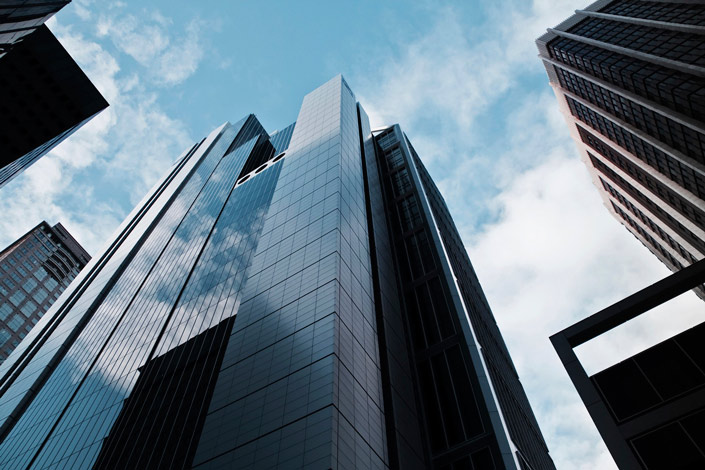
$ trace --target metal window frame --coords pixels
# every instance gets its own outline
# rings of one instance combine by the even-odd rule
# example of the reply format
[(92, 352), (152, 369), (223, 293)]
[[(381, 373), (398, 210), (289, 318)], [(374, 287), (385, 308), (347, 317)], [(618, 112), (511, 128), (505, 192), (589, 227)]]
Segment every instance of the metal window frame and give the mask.
[(608, 407), (575, 354), (574, 348), (700, 285), (705, 282), (705, 260), (701, 260), (647, 287), (551, 336), (550, 339), (565, 369), (616, 463), (621, 468), (644, 468), (628, 443), (628, 439), (644, 431), (660, 425), (664, 417), (672, 413), (680, 415), (698, 403), (702, 406), (705, 402), (705, 389), (676, 399), (653, 410), (644, 412), (635, 419), (631, 419), (620, 424), (615, 419), (610, 412)]

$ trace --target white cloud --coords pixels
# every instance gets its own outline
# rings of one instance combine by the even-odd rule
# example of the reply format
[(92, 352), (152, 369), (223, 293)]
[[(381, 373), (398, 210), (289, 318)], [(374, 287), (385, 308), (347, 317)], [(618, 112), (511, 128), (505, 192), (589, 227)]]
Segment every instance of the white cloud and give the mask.
[(204, 25), (200, 20), (193, 20), (187, 24), (183, 33), (174, 35), (171, 31), (173, 28), (172, 21), (156, 11), (139, 17), (132, 15), (102, 15), (98, 21), (96, 28), (99, 37), (109, 37), (117, 48), (130, 56), (145, 68), (148, 77), (158, 85), (173, 85), (183, 82), (195, 72), (204, 55), (204, 49), (201, 38), (201, 30)]
[(0, 200), (0, 245), (5, 246), (44, 219), (51, 223), (61, 222), (92, 255), (101, 247), (134, 204), (139, 200), (184, 149), (193, 143), (183, 123), (170, 117), (159, 107), (154, 94), (146, 91), (139, 74), (122, 71), (117, 59), (98, 42), (79, 33), (52, 18), (47, 24), (109, 103), (110, 106), (3, 188)]

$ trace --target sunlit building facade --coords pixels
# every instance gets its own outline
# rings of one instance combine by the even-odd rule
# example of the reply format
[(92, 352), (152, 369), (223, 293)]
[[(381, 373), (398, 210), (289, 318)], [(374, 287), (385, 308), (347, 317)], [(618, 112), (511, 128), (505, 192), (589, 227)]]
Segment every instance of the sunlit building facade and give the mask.
[(82, 247), (60, 223), (52, 226), (43, 221), (9, 246), (0, 252), (0, 363), (2, 363), (66, 288), (91, 258)]
[(234, 124), (226, 123), (184, 153), (120, 227), (104, 251), (97, 255), (0, 368), (0, 468), (403, 469), (554, 469), (553, 464), (521, 384), (446, 205), (409, 141), (397, 125), (371, 131), (366, 114), (340, 75), (305, 96), (296, 123), (269, 135), (253, 114)]
[[(674, 272), (705, 257), (705, 39), (705, 6), (702, 2), (676, 1), (600, 0), (581, 10), (537, 40), (540, 55), (573, 137), (608, 210), (638, 239)], [(695, 292), (705, 297), (705, 290), (698, 288)]]

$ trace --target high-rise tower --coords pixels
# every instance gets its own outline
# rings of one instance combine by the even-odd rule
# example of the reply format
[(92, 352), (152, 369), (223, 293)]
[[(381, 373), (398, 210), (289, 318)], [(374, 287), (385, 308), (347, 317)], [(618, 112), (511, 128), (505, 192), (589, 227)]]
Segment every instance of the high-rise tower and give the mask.
[(108, 106), (104, 98), (44, 23), (71, 0), (44, 2), (26, 0), (10, 0), (0, 3), (0, 189), (6, 184)]
[(0, 364), (6, 358), (44, 314), (91, 258), (88, 254), (60, 223), (52, 226), (43, 221), (6, 248), (0, 252)]
[[(674, 272), (705, 257), (705, 6), (700, 2), (686, 1), (600, 0), (581, 10), (537, 40), (540, 55), (573, 137), (608, 209), (638, 239)], [(705, 296), (702, 286), (695, 291), (700, 297)]]
[(217, 468), (424, 469), (554, 468), (519, 379), (443, 199), (398, 125), (371, 132), (366, 115), (340, 75), (306, 96), (296, 123), (269, 136), (252, 114), (235, 124), (225, 124), (185, 153), (123, 223), (106, 249), (97, 255), (0, 368), (0, 467), (5, 468)]

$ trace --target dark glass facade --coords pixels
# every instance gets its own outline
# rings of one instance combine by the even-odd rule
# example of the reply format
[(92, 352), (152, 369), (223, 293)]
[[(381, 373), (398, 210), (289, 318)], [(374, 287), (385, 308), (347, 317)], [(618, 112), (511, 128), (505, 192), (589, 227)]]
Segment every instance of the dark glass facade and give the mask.
[(28, 35), (32, 33), (58, 11), (70, 2), (70, 0), (62, 0), (47, 2), (32, 0), (7, 0), (0, 3), (0, 58), (11, 49), (14, 45), (19, 43)]
[[(681, 269), (705, 257), (705, 89), (705, 25), (705, 6), (699, 2), (672, 1), (601, 0), (580, 11), (537, 40), (537, 45), (552, 86), (583, 158), (608, 209), (638, 239), (673, 271)], [(705, 299), (705, 288), (699, 287), (695, 292)]]
[(51, 226), (43, 221), (0, 253), (0, 363), (2, 363), (46, 312), (91, 258), (61, 224)]
[(458, 234), (438, 190), (398, 126), (372, 134), (366, 114), (340, 75), (307, 95), (295, 123), (269, 136), (252, 114), (235, 124), (226, 123), (185, 153), (125, 221), (107, 248), (92, 260), (57, 303), (0, 368), (0, 467), (7, 468), (196, 468), (447, 469), (554, 468), (525, 395)]
[[(0, 188), (65, 139), (108, 105), (100, 93), (46, 26), (42, 24), (22, 31), (23, 36), (9, 47), (4, 55), (0, 53)], [(47, 19), (42, 14), (59, 10), (66, 2), (10, 2), (11, 6), (4, 2), (0, 9), (0, 42), (3, 37), (3, 28), (15, 28), (18, 24), (17, 19), (24, 18), (31, 24)], [(23, 3), (24, 7), (18, 7), (13, 3)]]

